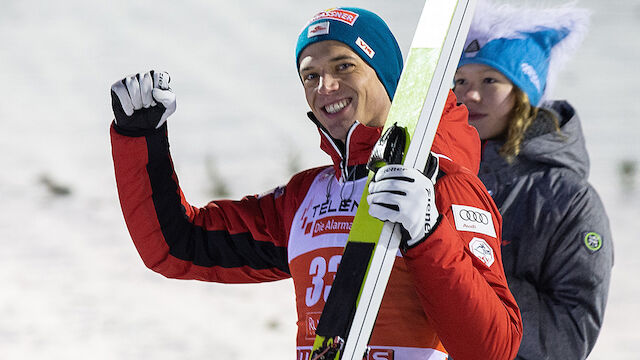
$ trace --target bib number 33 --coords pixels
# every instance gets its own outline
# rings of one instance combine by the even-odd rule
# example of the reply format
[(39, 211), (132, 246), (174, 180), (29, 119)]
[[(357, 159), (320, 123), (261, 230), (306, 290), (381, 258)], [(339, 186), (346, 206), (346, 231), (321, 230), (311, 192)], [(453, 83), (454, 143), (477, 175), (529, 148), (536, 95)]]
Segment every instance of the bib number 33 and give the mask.
[(342, 255), (334, 255), (328, 261), (323, 257), (320, 256), (313, 259), (310, 264), (309, 275), (312, 276), (311, 282), (311, 286), (306, 289), (305, 303), (307, 307), (311, 307), (318, 303), (321, 297), (322, 297), (326, 303), (332, 285), (325, 285), (325, 276), (332, 274), (329, 279), (330, 279), (331, 284), (335, 278), (335, 274), (337, 271)]

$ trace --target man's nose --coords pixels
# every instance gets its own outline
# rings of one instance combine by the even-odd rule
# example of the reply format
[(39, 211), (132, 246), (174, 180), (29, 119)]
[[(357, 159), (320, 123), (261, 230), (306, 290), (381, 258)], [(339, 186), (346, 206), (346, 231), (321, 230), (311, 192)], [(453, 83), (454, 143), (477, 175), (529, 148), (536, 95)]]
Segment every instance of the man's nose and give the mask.
[(320, 80), (318, 86), (318, 93), (325, 95), (330, 93), (338, 89), (339, 88), (339, 84), (338, 79), (337, 79), (330, 74), (323, 74), (320, 78)]

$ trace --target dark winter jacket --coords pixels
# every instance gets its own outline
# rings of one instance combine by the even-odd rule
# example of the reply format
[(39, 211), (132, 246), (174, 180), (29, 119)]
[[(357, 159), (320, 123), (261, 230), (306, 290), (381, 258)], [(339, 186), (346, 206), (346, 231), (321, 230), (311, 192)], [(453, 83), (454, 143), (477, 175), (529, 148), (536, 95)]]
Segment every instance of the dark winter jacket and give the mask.
[(517, 359), (585, 359), (593, 347), (601, 327), (608, 293), (611, 270), (613, 263), (613, 247), (608, 218), (600, 198), (592, 186), (587, 182), (589, 162), (580, 122), (574, 110), (567, 102), (561, 101), (549, 105), (560, 121), (561, 134), (557, 134), (549, 115), (540, 115), (525, 135), (521, 152), (510, 165), (497, 153), (503, 142), (494, 140), (485, 142), (479, 176), (496, 202), (503, 217), (503, 237), (502, 250), (504, 266), (510, 288), (522, 312), (524, 334)]

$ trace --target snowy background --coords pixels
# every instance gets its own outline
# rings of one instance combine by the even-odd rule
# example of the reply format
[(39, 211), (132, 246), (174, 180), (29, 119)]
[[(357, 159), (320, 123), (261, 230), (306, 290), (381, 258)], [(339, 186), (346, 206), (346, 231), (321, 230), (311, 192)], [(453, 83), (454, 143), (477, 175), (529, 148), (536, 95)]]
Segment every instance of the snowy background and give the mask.
[[(170, 71), (179, 109), (169, 120), (172, 152), (184, 192), (192, 203), (202, 205), (226, 188), (230, 197), (261, 192), (286, 181), (294, 170), (326, 163), (315, 128), (305, 117), (306, 105), (294, 64), (294, 45), (299, 30), (314, 12), (336, 5), (358, 5), (380, 13), (393, 30), (406, 54), (423, 1), (270, 1), (158, 0), (66, 1), (0, 0), (0, 80), (0, 157), (4, 170), (0, 172), (0, 359), (294, 359), (295, 313), (291, 281), (257, 285), (222, 285), (166, 279), (144, 268), (128, 236), (117, 201), (108, 134), (111, 116), (109, 85), (126, 75), (154, 68)], [(640, 2), (633, 0), (583, 0), (580, 4), (594, 10), (590, 35), (559, 81), (556, 97), (570, 99), (582, 117), (593, 167), (589, 178), (601, 195), (611, 219), (616, 252), (615, 264), (604, 328), (590, 359), (640, 359), (640, 280), (640, 248), (636, 241), (640, 211), (640, 153), (639, 58), (640, 54)]]

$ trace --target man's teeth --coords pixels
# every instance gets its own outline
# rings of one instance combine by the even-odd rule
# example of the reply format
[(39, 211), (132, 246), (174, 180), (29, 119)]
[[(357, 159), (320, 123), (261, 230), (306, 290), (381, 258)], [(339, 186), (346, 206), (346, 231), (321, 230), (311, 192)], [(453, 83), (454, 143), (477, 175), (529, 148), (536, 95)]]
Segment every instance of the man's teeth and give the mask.
[(331, 114), (339, 112), (341, 110), (349, 104), (349, 99), (345, 99), (335, 103), (327, 105), (324, 107), (325, 111)]

